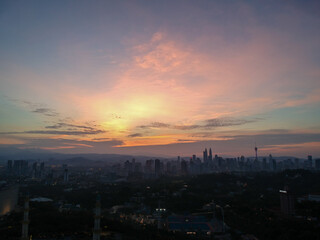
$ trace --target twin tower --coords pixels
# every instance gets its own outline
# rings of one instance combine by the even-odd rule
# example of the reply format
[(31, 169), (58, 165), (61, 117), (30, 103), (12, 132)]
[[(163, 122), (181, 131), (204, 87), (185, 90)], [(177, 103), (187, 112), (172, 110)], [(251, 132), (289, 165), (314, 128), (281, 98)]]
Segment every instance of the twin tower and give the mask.
[(207, 147), (204, 152), (203, 150), (203, 162), (205, 163), (212, 162), (213, 159), (211, 147), (209, 150), (209, 154), (208, 156)]

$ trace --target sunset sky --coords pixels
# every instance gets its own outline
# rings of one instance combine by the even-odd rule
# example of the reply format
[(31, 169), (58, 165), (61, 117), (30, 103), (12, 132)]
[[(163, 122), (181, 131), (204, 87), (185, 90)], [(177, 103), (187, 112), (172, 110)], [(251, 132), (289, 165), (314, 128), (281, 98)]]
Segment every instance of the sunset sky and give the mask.
[(21, 149), (39, 149), (67, 153), (99, 153), (144, 154), (155, 156), (200, 155), (205, 147), (213, 149), (213, 153), (225, 156), (253, 156), (255, 143), (259, 149), (259, 155), (290, 156), (305, 157), (309, 154), (320, 158), (320, 1), (172, 1), (0, 1), (0, 148), (13, 147)]

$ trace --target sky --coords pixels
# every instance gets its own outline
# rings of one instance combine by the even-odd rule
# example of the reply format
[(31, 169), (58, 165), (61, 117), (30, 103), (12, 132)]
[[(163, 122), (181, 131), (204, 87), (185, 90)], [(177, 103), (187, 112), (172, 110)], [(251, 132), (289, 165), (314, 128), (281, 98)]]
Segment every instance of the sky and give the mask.
[(200, 155), (205, 148), (212, 148), (214, 154), (225, 156), (252, 156), (257, 145), (259, 155), (288, 156), (305, 157), (310, 154), (320, 158), (320, 1), (207, 1), (203, 0), (197, 1), (131, 1), (0, 1), (0, 148), (34, 149), (65, 153), (99, 153), (140, 154), (156, 156)]

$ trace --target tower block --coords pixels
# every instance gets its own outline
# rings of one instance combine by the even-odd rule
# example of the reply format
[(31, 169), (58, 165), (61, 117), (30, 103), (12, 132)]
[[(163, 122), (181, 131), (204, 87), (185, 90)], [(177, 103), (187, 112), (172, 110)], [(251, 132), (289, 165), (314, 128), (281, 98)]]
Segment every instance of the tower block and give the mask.
[(24, 215), (22, 223), (22, 233), (21, 240), (29, 240), (28, 232), (29, 224), (29, 195), (27, 195), (25, 199), (24, 206)]
[(94, 222), (93, 236), (93, 240), (100, 240), (100, 231), (101, 233), (100, 224), (101, 214), (101, 210), (100, 195), (97, 195), (95, 211)]

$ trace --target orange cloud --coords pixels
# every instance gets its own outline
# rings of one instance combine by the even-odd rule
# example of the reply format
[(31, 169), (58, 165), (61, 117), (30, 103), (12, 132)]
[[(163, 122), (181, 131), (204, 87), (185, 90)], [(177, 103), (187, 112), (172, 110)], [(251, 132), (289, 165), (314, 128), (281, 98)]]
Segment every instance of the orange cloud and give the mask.
[[(38, 79), (42, 76), (28, 75), (38, 84), (32, 84), (37, 92), (41, 92), (54, 102), (62, 115), (71, 116), (81, 123), (95, 119), (105, 132), (91, 138), (115, 138), (123, 140), (127, 146), (140, 145), (165, 144), (177, 142), (182, 139), (193, 141), (201, 138), (190, 138), (191, 129), (184, 128), (184, 133), (173, 138), (166, 134), (177, 135), (178, 129), (172, 129), (167, 131), (152, 129), (149, 135), (166, 136), (160, 137), (137, 139), (129, 139), (128, 135), (132, 134), (137, 126), (159, 121), (164, 121), (173, 125), (186, 126), (193, 125), (208, 118), (229, 117), (245, 117), (267, 112), (273, 109), (319, 103), (319, 83), (309, 80), (313, 89), (306, 89), (306, 94), (302, 94), (299, 99), (295, 99), (296, 94), (304, 84), (300, 80), (281, 77), (296, 67), (296, 62), (289, 53), (279, 54), (279, 48), (278, 43), (283, 36), (270, 36), (265, 32), (253, 29), (251, 33), (252, 38), (244, 43), (233, 45), (226, 44), (219, 37), (207, 36), (199, 36), (198, 45), (192, 45), (173, 34), (157, 32), (150, 37), (149, 41), (137, 44), (129, 49), (126, 58), (113, 69), (99, 69), (93, 76), (93, 85), (97, 83), (100, 87), (93, 86), (95, 92), (77, 83), (77, 78), (81, 79), (81, 72), (76, 72), (72, 75), (64, 74), (60, 83), (49, 88)], [(75, 53), (79, 50), (79, 54), (83, 57), (81, 61), (81, 66), (85, 66), (92, 56), (82, 52), (77, 46)], [(75, 137), (58, 135), (55, 138), (88, 139), (88, 135)], [(317, 77), (317, 71), (312, 71), (313, 78)], [(200, 47), (201, 43), (207, 47), (206, 51)], [(289, 86), (287, 91), (277, 90)], [(215, 44), (222, 49), (215, 48)]]

